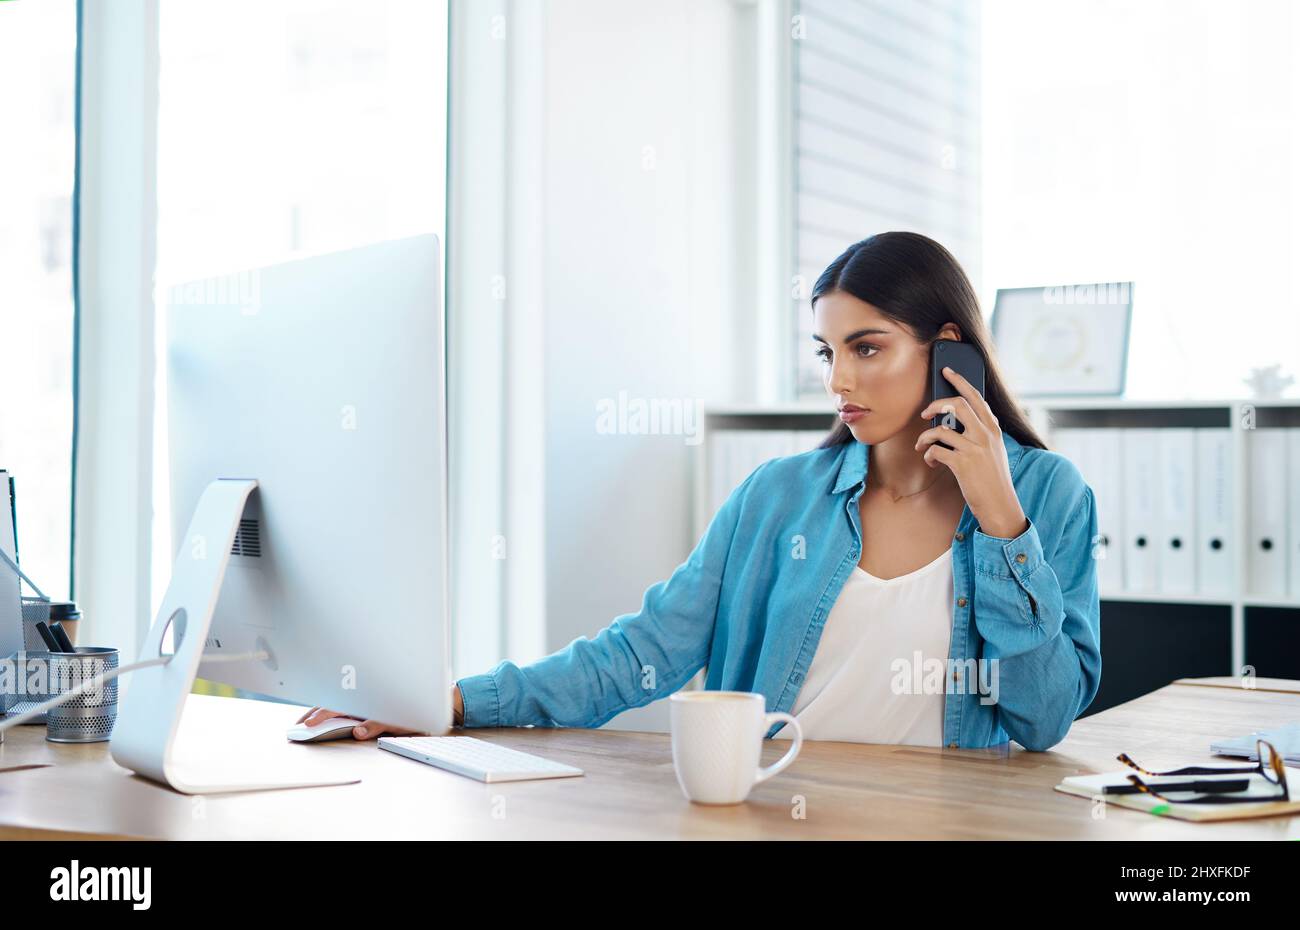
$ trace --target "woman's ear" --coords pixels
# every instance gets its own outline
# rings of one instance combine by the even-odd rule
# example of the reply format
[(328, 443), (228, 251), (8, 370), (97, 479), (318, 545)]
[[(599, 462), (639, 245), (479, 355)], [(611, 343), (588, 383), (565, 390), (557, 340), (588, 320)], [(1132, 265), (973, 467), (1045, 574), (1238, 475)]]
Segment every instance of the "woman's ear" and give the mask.
[(955, 323), (950, 322), (945, 324), (938, 333), (936, 338), (943, 339), (948, 339), (956, 341), (962, 341), (962, 337), (960, 329)]

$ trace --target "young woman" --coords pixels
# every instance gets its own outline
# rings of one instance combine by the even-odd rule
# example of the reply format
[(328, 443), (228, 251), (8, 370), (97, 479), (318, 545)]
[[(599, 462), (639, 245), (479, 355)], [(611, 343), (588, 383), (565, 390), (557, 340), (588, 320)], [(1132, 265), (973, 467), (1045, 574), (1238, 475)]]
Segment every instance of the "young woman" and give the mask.
[[(1045, 750), (1059, 742), (1096, 694), (1101, 671), (1098, 587), (1093, 548), (1098, 528), (1093, 494), (1072, 462), (1047, 449), (1019, 410), (1000, 373), (976, 296), (963, 270), (946, 248), (921, 235), (890, 231), (852, 245), (819, 277), (812, 295), (816, 351), (841, 421), (816, 450), (764, 462), (726, 499), (693, 552), (668, 579), (647, 589), (639, 612), (618, 617), (606, 628), (526, 667), (504, 660), (489, 672), (461, 679), (452, 691), (458, 726), (597, 726), (625, 710), (668, 696), (707, 665), (706, 688), (762, 692), (770, 709), (796, 715), (807, 738), (971, 748), (1015, 741), (1029, 750)], [(930, 346), (938, 338), (970, 342), (987, 362), (983, 397), (959, 374), (946, 372), (952, 395), (927, 404)], [(353, 730), (358, 739), (405, 731), (367, 720)], [(961, 422), (963, 433), (929, 421), (944, 413)], [(316, 709), (303, 718), (314, 724), (334, 713)]]

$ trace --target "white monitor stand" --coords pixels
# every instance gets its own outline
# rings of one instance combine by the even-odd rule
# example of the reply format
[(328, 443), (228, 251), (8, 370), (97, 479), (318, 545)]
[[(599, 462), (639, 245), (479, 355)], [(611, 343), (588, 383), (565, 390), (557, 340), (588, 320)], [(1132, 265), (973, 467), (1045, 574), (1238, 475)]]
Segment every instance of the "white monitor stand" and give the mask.
[(291, 771), (281, 766), (262, 771), (258, 762), (242, 758), (175, 758), (174, 746), (186, 699), (195, 681), (238, 526), (250, 494), (257, 488), (257, 481), (246, 479), (217, 479), (204, 488), (189, 526), (185, 540), (204, 539), (204, 547), (181, 546), (168, 589), (141, 651), (140, 660), (161, 656), (167, 630), (176, 622), (179, 641), (170, 662), (135, 671), (124, 694), (110, 740), (111, 755), (118, 764), (152, 780), (189, 795), (357, 783), (361, 779), (337, 774), (328, 777), (319, 771)]

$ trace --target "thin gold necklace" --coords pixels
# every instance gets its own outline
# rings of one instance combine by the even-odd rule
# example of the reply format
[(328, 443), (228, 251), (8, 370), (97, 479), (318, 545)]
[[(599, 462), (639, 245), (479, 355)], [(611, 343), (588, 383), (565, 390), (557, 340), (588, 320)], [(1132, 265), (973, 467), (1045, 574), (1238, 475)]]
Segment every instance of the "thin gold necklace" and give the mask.
[(924, 492), (934, 485), (943, 476), (939, 473), (931, 482), (921, 489), (915, 492), (895, 497), (891, 491), (877, 484), (876, 487), (886, 491), (891, 497), (895, 503), (903, 499), (915, 496)]

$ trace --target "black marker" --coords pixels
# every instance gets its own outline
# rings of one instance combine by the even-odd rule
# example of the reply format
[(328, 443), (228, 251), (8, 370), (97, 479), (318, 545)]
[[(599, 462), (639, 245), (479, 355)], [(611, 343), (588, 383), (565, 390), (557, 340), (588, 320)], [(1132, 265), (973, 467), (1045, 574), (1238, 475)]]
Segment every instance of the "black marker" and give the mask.
[(38, 621), (35, 625), (37, 631), (46, 645), (48, 650), (52, 652), (59, 652), (63, 651), (59, 642), (52, 634), (44, 621)]
[(75, 653), (75, 648), (72, 643), (66, 632), (59, 621), (53, 621), (49, 626), (50, 631), (60, 647), (59, 651), (69, 653)]
[[(1228, 793), (1247, 790), (1250, 784), (1249, 779), (1234, 779), (1230, 780), (1197, 780), (1182, 782), (1159, 784), (1151, 784), (1146, 787), (1164, 794), (1170, 792), (1197, 792), (1209, 794)], [(1134, 794), (1143, 793), (1144, 789), (1130, 783), (1122, 785), (1108, 785), (1103, 787), (1103, 794)]]

